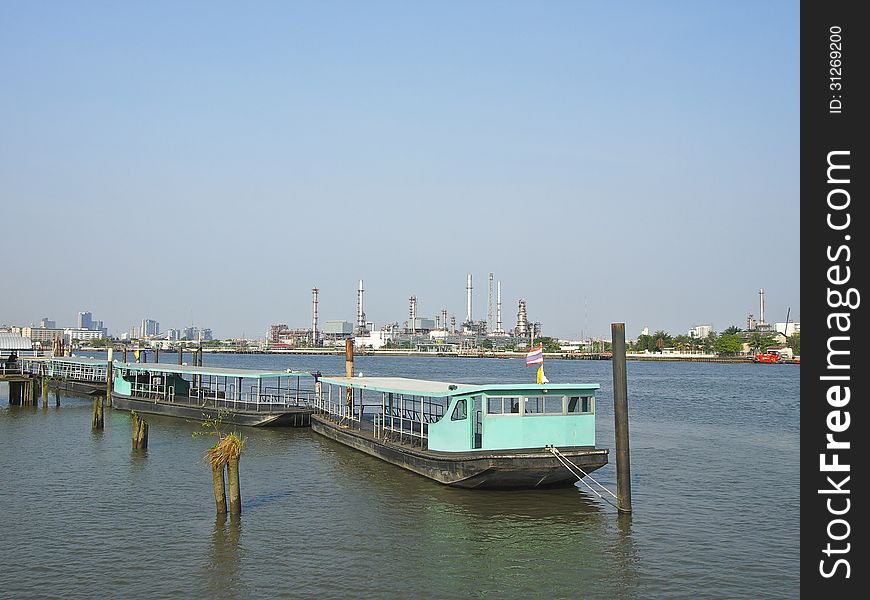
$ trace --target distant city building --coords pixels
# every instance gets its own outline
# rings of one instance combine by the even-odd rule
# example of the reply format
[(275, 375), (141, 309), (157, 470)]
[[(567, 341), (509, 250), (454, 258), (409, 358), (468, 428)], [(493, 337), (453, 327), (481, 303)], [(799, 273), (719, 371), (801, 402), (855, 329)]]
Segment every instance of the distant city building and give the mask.
[(640, 336), (649, 336), (649, 330), (648, 326), (644, 326), (641, 331)]
[(688, 330), (688, 337), (696, 339), (703, 339), (707, 337), (712, 333), (713, 329), (713, 325), (698, 325)]
[(202, 342), (203, 341), (211, 341), (213, 338), (212, 330), (210, 328), (188, 327), (182, 330), (178, 339), (181, 340)]
[(64, 337), (66, 341), (79, 340), (97, 340), (104, 337), (103, 332), (100, 330), (77, 328), (68, 328), (64, 330)]
[(49, 329), (56, 329), (56, 321), (48, 319), (47, 317), (40, 320), (40, 328)]
[(774, 328), (776, 332), (781, 333), (788, 337), (796, 333), (800, 333), (800, 322), (794, 322), (790, 321), (787, 323), (775, 323)]
[(143, 337), (141, 338), (152, 336), (159, 335), (160, 329), (159, 322), (149, 319), (143, 319), (141, 325), (139, 329), (139, 337)]
[(22, 328), (22, 335), (31, 339), (32, 343), (41, 343), (43, 346), (47, 343), (51, 343), (55, 341), (64, 339), (64, 329), (42, 327), (36, 328), (30, 326)]
[(92, 325), (93, 323), (93, 316), (91, 312), (87, 311), (77, 313), (77, 329), (81, 329), (88, 330), (93, 329)]

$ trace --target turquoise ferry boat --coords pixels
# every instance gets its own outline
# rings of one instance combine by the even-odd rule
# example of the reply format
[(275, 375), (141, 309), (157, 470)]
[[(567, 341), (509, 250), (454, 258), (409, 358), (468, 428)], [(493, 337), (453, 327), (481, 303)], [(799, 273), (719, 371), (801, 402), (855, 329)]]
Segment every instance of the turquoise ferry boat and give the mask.
[(314, 395), (314, 378), (310, 373), (289, 371), (267, 371), (174, 365), (163, 363), (117, 363), (113, 364), (112, 407), (144, 413), (178, 417), (202, 421), (219, 418), (225, 423), (248, 426), (309, 426), (312, 409), (308, 406)]
[(608, 450), (595, 448), (595, 394), (599, 384), (494, 384), (478, 385), (389, 377), (323, 377), (316, 378), (311, 425), (315, 432), (401, 467), (448, 485), (467, 488), (531, 488), (574, 484), (578, 478), (565, 466), (564, 459), (587, 474), (608, 463)]

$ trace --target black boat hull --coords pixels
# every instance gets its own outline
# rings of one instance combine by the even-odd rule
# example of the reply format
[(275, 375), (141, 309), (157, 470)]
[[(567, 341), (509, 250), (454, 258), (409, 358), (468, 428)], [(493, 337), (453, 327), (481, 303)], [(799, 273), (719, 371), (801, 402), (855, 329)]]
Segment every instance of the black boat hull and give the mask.
[(138, 413), (178, 417), (190, 420), (201, 421), (213, 420), (220, 417), (222, 422), (231, 425), (259, 427), (300, 427), (309, 426), (312, 410), (304, 407), (293, 407), (280, 411), (261, 412), (230, 409), (205, 405), (198, 405), (181, 401), (165, 402), (119, 395), (112, 393), (112, 407), (123, 410), (134, 410)]
[[(486, 450), (473, 452), (451, 453), (432, 451), (393, 442), (376, 439), (370, 431), (343, 427), (320, 413), (311, 416), (311, 426), (314, 431), (338, 442), (444, 484), (457, 487), (484, 489), (516, 489), (573, 485), (578, 480), (547, 449), (500, 450), (496, 451)], [(588, 473), (608, 463), (608, 450), (591, 447), (558, 448), (564, 456)]]

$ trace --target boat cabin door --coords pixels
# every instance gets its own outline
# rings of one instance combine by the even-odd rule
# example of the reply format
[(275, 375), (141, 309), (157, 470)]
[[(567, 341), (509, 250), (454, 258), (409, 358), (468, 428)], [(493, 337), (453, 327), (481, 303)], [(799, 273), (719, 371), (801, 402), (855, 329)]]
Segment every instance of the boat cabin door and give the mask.
[(472, 434), (472, 449), (478, 449), (482, 448), (482, 396), (474, 396), (472, 399), (472, 413), (473, 417)]

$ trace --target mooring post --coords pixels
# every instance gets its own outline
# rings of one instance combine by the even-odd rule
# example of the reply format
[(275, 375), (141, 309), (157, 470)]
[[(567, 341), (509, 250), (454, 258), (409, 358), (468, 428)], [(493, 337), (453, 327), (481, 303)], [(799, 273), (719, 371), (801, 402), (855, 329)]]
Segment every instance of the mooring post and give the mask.
[(179, 345), (177, 348), (177, 362), (178, 366), (181, 366), (183, 362), (183, 348)]
[(103, 404), (104, 399), (100, 396), (94, 397), (92, 413), (92, 430), (103, 429), (104, 427)]
[(148, 446), (148, 432), (149, 426), (135, 411), (131, 411), (132, 445), (132, 450), (145, 450)]
[(125, 344), (122, 349), (122, 362), (126, 363), (127, 361), (127, 349)]
[(615, 433), (617, 484), (617, 502), (619, 512), (632, 513), (631, 497), (629, 431), (625, 331), (625, 323), (613, 323), (611, 327), (612, 335), (612, 364)]
[(230, 514), (235, 515), (241, 514), (241, 500), (240, 491), (239, 468), (239, 456), (232, 456), (227, 463), (227, 475), (228, 479)]
[(225, 469), (224, 465), (212, 466), (213, 482), (214, 493), (216, 505), (216, 513), (219, 515), (227, 513), (227, 503), (225, 487)]
[(154, 361), (155, 363), (159, 363), (159, 346), (158, 346), (154, 348)]

